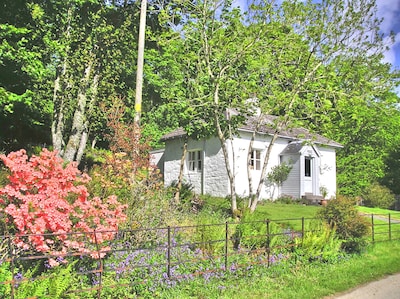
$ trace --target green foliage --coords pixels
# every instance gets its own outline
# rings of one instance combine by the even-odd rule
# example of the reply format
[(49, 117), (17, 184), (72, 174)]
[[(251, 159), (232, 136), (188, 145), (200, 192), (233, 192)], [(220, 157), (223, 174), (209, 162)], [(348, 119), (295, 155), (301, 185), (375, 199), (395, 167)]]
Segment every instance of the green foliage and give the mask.
[[(220, 254), (224, 252), (225, 242), (220, 242), (220, 241), (225, 239), (225, 226), (221, 224), (220, 215), (216, 213), (202, 213), (201, 216), (196, 222), (196, 230), (194, 234), (194, 242), (199, 243), (198, 248), (207, 253), (212, 254)], [(218, 240), (219, 242), (212, 242)]]
[(10, 283), (13, 278), (12, 276), (12, 272), (10, 270), (10, 264), (7, 262), (2, 262), (0, 265), (0, 283), (1, 281), (0, 288), (0, 297), (2, 298), (6, 298), (10, 295), (11, 289)]
[(355, 200), (348, 197), (340, 196), (335, 199), (329, 201), (328, 204), (319, 211), (318, 216), (328, 224), (332, 229), (336, 229), (337, 236), (343, 241), (342, 247), (348, 252), (360, 252), (366, 244), (365, 238), (369, 231), (369, 225), (365, 219), (359, 214), (355, 206)]
[(366, 188), (362, 194), (363, 204), (368, 207), (387, 209), (391, 208), (395, 202), (395, 198), (394, 194), (390, 191), (390, 189), (377, 183), (373, 183), (373, 184)]
[(250, 211), (246, 209), (243, 213), (239, 223), (236, 228), (233, 238), (236, 247), (242, 247), (253, 250), (254, 249), (260, 249), (269, 247), (272, 248), (276, 247), (279, 252), (286, 251), (285, 247), (290, 244), (292, 236), (290, 229), (286, 232), (281, 226), (274, 222), (270, 222), (269, 220), (260, 220), (256, 213), (250, 213)]
[[(179, 199), (181, 203), (186, 204), (190, 203), (193, 198), (195, 195), (194, 191), (192, 190), (194, 189), (193, 185), (189, 182), (182, 182), (181, 190), (180, 191), (179, 195)], [(178, 182), (174, 180), (171, 184), (170, 187), (172, 191), (176, 190), (178, 183)]]
[(383, 185), (387, 187), (395, 194), (400, 195), (400, 148), (398, 142), (394, 142), (394, 147), (389, 153), (385, 159), (385, 173), (383, 177), (380, 181)]
[(343, 256), (341, 249), (343, 241), (339, 239), (336, 235), (334, 227), (333, 229), (325, 223), (319, 222), (311, 222), (305, 230), (306, 231), (303, 237), (297, 238), (295, 241), (296, 247), (295, 251), (296, 255), (307, 261), (317, 261), (315, 260), (326, 262), (337, 262), (339, 258)]
[(166, 298), (241, 298), (279, 298), (283, 299), (304, 298), (328, 298), (373, 281), (385, 277), (389, 274), (400, 273), (400, 262), (398, 256), (400, 248), (400, 242), (382, 242), (368, 248), (367, 252), (361, 255), (347, 255), (337, 263), (331, 264), (316, 262), (308, 265), (302, 264), (284, 264), (266, 269), (259, 267), (254, 271), (246, 270), (243, 276), (229, 276), (222, 280), (216, 279), (205, 283), (203, 279), (198, 279), (163, 291), (161, 297)]
[(284, 195), (284, 194), (280, 196), (274, 201), (274, 203), (287, 204), (293, 204), (297, 201), (296, 200), (293, 196), (289, 195)]
[(380, 181), (394, 191), (399, 184), (395, 183), (397, 179), (396, 174), (397, 168), (395, 155), (392, 149), (398, 147), (399, 134), (398, 127), (400, 117), (400, 113), (395, 103), (399, 102), (398, 96), (385, 94), (375, 101), (358, 102), (351, 104), (342, 104), (340, 110), (334, 111), (331, 115), (332, 121), (331, 128), (327, 130), (326, 135), (341, 143), (345, 147), (337, 152), (337, 176), (339, 193), (348, 196), (361, 196), (363, 190), (376, 181)]
[[(73, 277), (74, 267), (77, 261), (62, 265), (43, 271), (42, 262), (38, 261), (34, 267), (32, 265), (25, 273), (19, 272), (14, 278), (16, 283), (14, 297), (16, 299), (30, 298), (34, 297), (41, 298), (52, 298), (56, 299), (61, 298), (65, 298), (65, 293), (71, 285)], [(9, 263), (4, 263), (0, 265), (0, 276), (1, 280), (7, 283), (4, 285), (0, 285), (0, 294), (5, 298), (11, 294), (11, 282), (12, 274), (9, 267)]]
[(268, 181), (279, 186), (281, 186), (283, 182), (287, 180), (289, 174), (293, 167), (293, 166), (288, 163), (284, 162), (279, 165), (273, 166), (271, 170), (267, 175), (267, 177)]

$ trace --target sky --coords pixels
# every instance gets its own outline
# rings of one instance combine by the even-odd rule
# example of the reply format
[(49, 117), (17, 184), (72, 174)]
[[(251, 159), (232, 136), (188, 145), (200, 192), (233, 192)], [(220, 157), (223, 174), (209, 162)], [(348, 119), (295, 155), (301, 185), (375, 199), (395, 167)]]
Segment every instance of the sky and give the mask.
[[(394, 69), (400, 70), (400, 0), (376, 0), (377, 5), (378, 9), (378, 17), (383, 18), (383, 22), (381, 25), (381, 30), (383, 34), (387, 37), (392, 30), (396, 36), (395, 42), (388, 51), (384, 53), (384, 57), (383, 61), (387, 62), (392, 64)], [(246, 8), (247, 0), (235, 0), (234, 5), (242, 7), (243, 9)]]

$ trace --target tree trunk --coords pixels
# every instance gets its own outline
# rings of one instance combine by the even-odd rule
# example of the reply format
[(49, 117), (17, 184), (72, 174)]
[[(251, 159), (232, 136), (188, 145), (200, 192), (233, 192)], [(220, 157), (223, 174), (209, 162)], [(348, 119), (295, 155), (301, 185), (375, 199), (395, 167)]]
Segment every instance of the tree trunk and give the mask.
[(87, 122), (86, 116), (87, 96), (87, 92), (89, 88), (90, 83), (89, 82), (92, 71), (93, 65), (93, 58), (89, 62), (85, 69), (84, 76), (81, 81), (81, 84), (78, 91), (77, 100), (77, 106), (74, 113), (71, 132), (63, 155), (63, 159), (70, 162), (72, 161), (76, 161), (79, 163), (81, 161), (77, 161), (78, 155), (79, 149), (82, 154), (86, 145), (86, 141), (82, 140), (82, 136), (86, 126), (85, 125)]
[(177, 184), (176, 188), (176, 192), (174, 197), (176, 205), (180, 203), (180, 193), (181, 193), (183, 177), (184, 165), (187, 153), (187, 138), (185, 138), (182, 155), (181, 157), (180, 166), (180, 170)]
[(54, 83), (53, 95), (54, 113), (53, 117), (51, 130), (52, 136), (52, 141), (54, 150), (58, 151), (61, 157), (63, 153), (64, 141), (64, 121), (65, 123), (64, 114), (64, 96), (59, 94), (64, 84), (65, 76), (67, 75), (68, 63), (68, 57), (70, 49), (69, 42), (70, 37), (71, 33), (71, 27), (70, 23), (72, 19), (72, 15), (73, 11), (71, 5), (68, 10), (67, 17), (67, 25), (65, 29), (65, 38), (66, 42), (65, 55), (61, 69), (58, 73)]
[(60, 86), (61, 74), (59, 74), (56, 79), (54, 83), (53, 99), (54, 109), (54, 113), (53, 117), (51, 130), (52, 134), (52, 141), (54, 150), (58, 151), (60, 156), (62, 154), (62, 150), (64, 145), (63, 142), (64, 120), (64, 111), (63, 113), (64, 102), (63, 97), (58, 95), (59, 89), (60, 91)]
[(249, 146), (247, 158), (247, 171), (248, 177), (249, 191), (249, 195), (248, 208), (250, 208), (252, 204), (253, 188), (253, 184), (252, 171), (250, 167), (251, 157), (252, 152), (254, 148), (253, 147), (256, 134), (258, 131), (261, 124), (262, 117), (262, 113), (258, 119), (257, 118), (257, 123), (255, 129), (252, 134)]
[(260, 198), (262, 187), (264, 185), (266, 174), (266, 172), (268, 164), (272, 150), (274, 144), (278, 137), (279, 131), (277, 130), (274, 134), (269, 144), (264, 161), (261, 174), (256, 193), (250, 197), (252, 202), (251, 201), (250, 212), (254, 212), (257, 206), (259, 198)]
[(214, 119), (217, 131), (217, 135), (220, 141), (221, 147), (223, 152), (225, 163), (226, 168), (230, 184), (231, 204), (231, 209), (232, 215), (236, 215), (237, 213), (237, 199), (236, 195), (235, 176), (234, 169), (231, 168), (231, 164), (229, 159), (229, 155), (226, 143), (226, 140), (222, 131), (219, 121), (218, 117), (219, 117), (218, 111), (214, 111)]

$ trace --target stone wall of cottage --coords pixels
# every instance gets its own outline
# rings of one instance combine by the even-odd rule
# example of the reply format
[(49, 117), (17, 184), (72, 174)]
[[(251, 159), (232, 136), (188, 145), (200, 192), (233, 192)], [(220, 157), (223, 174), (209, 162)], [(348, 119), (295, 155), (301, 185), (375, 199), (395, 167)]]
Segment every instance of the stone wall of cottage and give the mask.
[[(189, 140), (188, 147), (188, 151), (202, 151), (202, 167), (201, 171), (189, 171), (186, 156), (184, 170), (184, 181), (191, 184), (197, 194), (209, 194), (215, 196), (225, 197), (230, 195), (230, 186), (226, 168), (225, 161), (219, 140), (215, 137), (207, 140)], [(304, 169), (301, 163), (304, 157), (300, 152), (298, 155), (279, 157), (288, 144), (289, 139), (279, 138), (273, 147), (270, 160), (268, 164), (267, 173), (271, 171), (272, 167), (278, 165), (283, 161), (287, 161), (291, 160), (294, 164), (288, 179), (282, 188), (267, 183), (262, 186), (261, 199), (275, 199), (284, 194), (299, 198), (303, 195), (301, 186)], [(232, 145), (228, 140), (228, 148), (231, 166), (234, 170), (236, 178), (236, 193), (240, 196), (249, 196), (249, 187), (247, 169), (247, 156), (251, 135), (250, 133), (243, 133), (241, 138), (235, 138)], [(316, 195), (321, 195), (319, 187), (324, 186), (328, 193), (327, 198), (335, 197), (336, 189), (336, 156), (334, 148), (323, 146), (317, 146), (319, 154), (316, 171), (318, 172), (318, 185), (315, 191)], [(183, 139), (181, 138), (167, 140), (164, 155), (164, 182), (166, 186), (177, 180), (179, 176), (179, 169), (183, 146)], [(267, 135), (260, 135), (254, 143), (254, 149), (261, 151), (261, 163), (263, 163), (271, 137)], [(253, 170), (253, 190), (256, 190), (260, 176), (261, 171)]]

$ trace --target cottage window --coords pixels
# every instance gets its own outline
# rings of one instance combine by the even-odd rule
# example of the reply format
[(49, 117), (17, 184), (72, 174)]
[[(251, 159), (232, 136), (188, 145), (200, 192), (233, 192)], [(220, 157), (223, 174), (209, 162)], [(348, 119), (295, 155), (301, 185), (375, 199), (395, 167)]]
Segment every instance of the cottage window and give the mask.
[(312, 158), (310, 157), (305, 157), (305, 173), (304, 173), (306, 177), (311, 177), (311, 168)]
[(198, 150), (196, 151), (189, 151), (188, 154), (188, 165), (189, 171), (198, 172), (200, 172), (202, 169), (202, 151)]
[(261, 151), (259, 150), (253, 150), (251, 153), (250, 164), (251, 168), (255, 170), (261, 170)]

